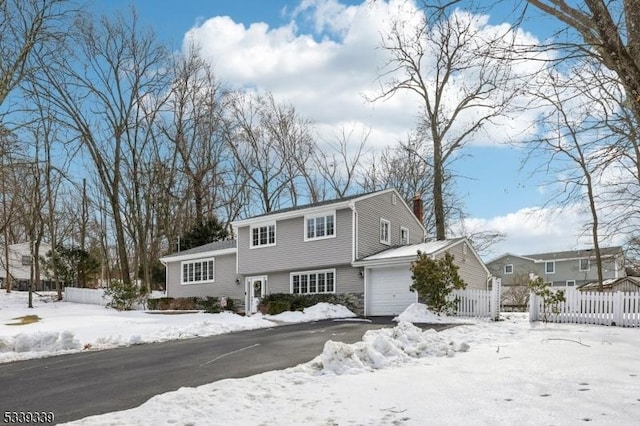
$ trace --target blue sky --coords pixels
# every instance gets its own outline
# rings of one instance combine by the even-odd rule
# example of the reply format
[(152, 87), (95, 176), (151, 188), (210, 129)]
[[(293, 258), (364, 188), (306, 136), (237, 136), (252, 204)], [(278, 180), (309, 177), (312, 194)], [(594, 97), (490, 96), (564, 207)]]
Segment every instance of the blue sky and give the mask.
[[(416, 111), (410, 107), (416, 103), (408, 97), (397, 96), (386, 102), (373, 104), (364, 102), (361, 93), (372, 90), (381, 51), (374, 48), (380, 30), (372, 27), (376, 17), (366, 13), (367, 0), (188, 0), (159, 2), (155, 0), (107, 0), (94, 2), (94, 10), (99, 13), (135, 6), (143, 23), (154, 28), (158, 36), (175, 50), (181, 50), (186, 34), (201, 45), (203, 54), (209, 57), (223, 82), (238, 86), (256, 87), (271, 91), (276, 97), (294, 104), (300, 114), (318, 123), (327, 133), (345, 124), (371, 126), (375, 146), (394, 143), (411, 129)], [(498, 253), (508, 251), (523, 254), (552, 250), (565, 250), (585, 246), (580, 236), (578, 206), (572, 206), (564, 213), (531, 210), (543, 206), (547, 195), (541, 188), (543, 182), (551, 180), (549, 176), (531, 175), (530, 171), (541, 166), (529, 164), (524, 171), (520, 170), (524, 153), (520, 149), (499, 144), (504, 138), (501, 130), (493, 129), (488, 140), (465, 148), (465, 156), (454, 164), (456, 174), (463, 177), (458, 182), (458, 189), (464, 200), (466, 210), (471, 220), (464, 226), (477, 230), (496, 229), (509, 235), (509, 240), (495, 249)], [(532, 37), (547, 38), (559, 25), (550, 19), (531, 14), (523, 24)], [(495, 24), (515, 19), (514, 4), (522, 5), (523, 0), (509, 0), (493, 13), (489, 22)], [(519, 119), (512, 119), (515, 125), (512, 131), (517, 136)], [(294, 15), (303, 3), (308, 7)], [(532, 117), (523, 117), (523, 125)], [(378, 0), (377, 6), (387, 2)]]

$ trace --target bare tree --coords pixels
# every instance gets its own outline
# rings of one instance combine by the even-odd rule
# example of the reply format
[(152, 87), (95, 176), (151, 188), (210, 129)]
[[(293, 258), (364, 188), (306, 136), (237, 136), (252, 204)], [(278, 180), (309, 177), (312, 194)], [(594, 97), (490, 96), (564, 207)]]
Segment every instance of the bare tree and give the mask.
[(510, 45), (511, 32), (486, 31), (480, 17), (457, 9), (457, 2), (424, 1), (422, 9), (415, 11), (412, 17), (404, 15), (392, 22), (389, 31), (382, 36), (381, 46), (390, 56), (381, 76), (381, 93), (377, 99), (390, 97), (401, 91), (415, 94), (419, 100), (421, 111), (419, 122), (432, 146), (432, 195), (436, 234), (437, 240), (445, 239), (447, 222), (444, 191), (448, 169), (457, 152), (472, 140), (475, 135), (494, 119), (503, 115), (517, 93), (510, 79), (511, 64), (505, 47)]
[(112, 220), (120, 277), (126, 284), (131, 282), (130, 254), (123, 214), (124, 191), (123, 184), (125, 162), (135, 157), (134, 141), (141, 137), (146, 128), (144, 122), (145, 104), (158, 97), (163, 85), (166, 54), (164, 47), (158, 44), (153, 33), (140, 28), (137, 15), (133, 9), (129, 17), (118, 13), (113, 19), (104, 17), (97, 21), (86, 15), (79, 16), (72, 35), (73, 43), (67, 50), (59, 52), (42, 70), (43, 74), (38, 89), (46, 95), (59, 121), (69, 129), (90, 159), (101, 188), (108, 201), (109, 213)]
[[(579, 34), (587, 46), (569, 46), (573, 48), (579, 48), (584, 52), (595, 57), (601, 63), (616, 74), (620, 83), (624, 87), (627, 101), (632, 112), (637, 127), (640, 122), (640, 2), (636, 0), (624, 0), (620, 2), (606, 2), (602, 0), (584, 0), (584, 2), (568, 2), (564, 0), (526, 0), (532, 5), (547, 14), (555, 17)], [(640, 154), (635, 156), (640, 159)]]
[(232, 151), (240, 170), (247, 177), (247, 186), (255, 200), (259, 200), (261, 213), (269, 212), (287, 203), (286, 199), (288, 195), (292, 205), (296, 205), (298, 201), (298, 191), (296, 183), (303, 175), (298, 164), (304, 164), (312, 153), (313, 146), (308, 121), (300, 117), (293, 106), (277, 103), (271, 93), (254, 95), (250, 94), (234, 94), (230, 102), (230, 111), (227, 123), (228, 144)]
[(65, 28), (60, 25), (64, 18), (69, 14), (71, 2), (67, 0), (1, 0), (0, 5), (0, 26), (2, 33), (0, 40), (0, 91), (0, 105), (2, 105), (11, 91), (15, 89), (32, 70), (34, 64), (33, 57), (47, 43), (64, 34)]
[(216, 215), (216, 210), (224, 202), (221, 198), (224, 176), (228, 171), (229, 159), (232, 155), (224, 139), (223, 133), (225, 129), (223, 118), (225, 107), (225, 95), (220, 84), (216, 79), (211, 66), (199, 56), (198, 49), (191, 47), (186, 54), (174, 60), (172, 89), (166, 105), (171, 117), (162, 126), (163, 135), (173, 144), (177, 157), (176, 168), (186, 176), (188, 184), (185, 193), (192, 197), (194, 218), (183, 225), (184, 230), (195, 224), (203, 224), (206, 219)]
[[(357, 174), (361, 165), (361, 158), (366, 152), (366, 146), (370, 133), (370, 129), (363, 130), (359, 137), (359, 141), (352, 141), (355, 130), (348, 130), (343, 127), (334, 141), (325, 141), (318, 145), (314, 153), (313, 162), (323, 183), (326, 183), (338, 199), (348, 195), (356, 183)], [(307, 175), (308, 187), (316, 189), (311, 191), (313, 196), (311, 201), (320, 201), (319, 188), (319, 183), (313, 184), (313, 176)]]

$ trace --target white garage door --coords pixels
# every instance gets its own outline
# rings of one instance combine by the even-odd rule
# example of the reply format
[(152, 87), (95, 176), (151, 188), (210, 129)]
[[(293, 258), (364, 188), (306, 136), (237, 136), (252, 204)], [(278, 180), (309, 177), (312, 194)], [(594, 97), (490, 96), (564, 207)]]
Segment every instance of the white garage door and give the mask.
[(411, 304), (417, 302), (417, 293), (409, 291), (409, 288), (412, 284), (410, 267), (408, 264), (404, 266), (385, 267), (369, 269), (367, 279), (367, 303), (368, 307), (367, 314), (372, 316), (393, 315), (397, 315), (401, 313)]

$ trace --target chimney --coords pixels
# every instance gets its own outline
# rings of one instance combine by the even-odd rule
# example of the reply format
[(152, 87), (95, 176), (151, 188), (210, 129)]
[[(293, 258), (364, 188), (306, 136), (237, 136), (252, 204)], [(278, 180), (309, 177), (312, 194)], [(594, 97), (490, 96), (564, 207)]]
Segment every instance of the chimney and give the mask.
[(422, 224), (423, 220), (423, 203), (420, 192), (416, 192), (413, 199), (413, 212), (416, 217)]

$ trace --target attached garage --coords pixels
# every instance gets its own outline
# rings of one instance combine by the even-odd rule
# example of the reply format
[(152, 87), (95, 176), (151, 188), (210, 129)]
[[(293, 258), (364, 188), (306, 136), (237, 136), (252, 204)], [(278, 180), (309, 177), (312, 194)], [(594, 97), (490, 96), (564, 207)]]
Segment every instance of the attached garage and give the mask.
[(374, 316), (400, 315), (410, 304), (417, 302), (417, 293), (409, 291), (412, 282), (411, 278), (410, 263), (405, 265), (381, 267), (366, 268), (365, 272), (367, 288), (365, 293), (367, 306), (365, 315)]
[(391, 248), (382, 252), (366, 257), (352, 263), (353, 266), (362, 268), (364, 279), (365, 316), (394, 316), (400, 314), (410, 305), (418, 301), (418, 294), (409, 290), (412, 283), (410, 267), (415, 260), (419, 251), (437, 259), (447, 251), (454, 256), (454, 261), (459, 268), (458, 272), (469, 288), (482, 289), (487, 289), (487, 281), (490, 275), (488, 270), (466, 238), (430, 242)]

